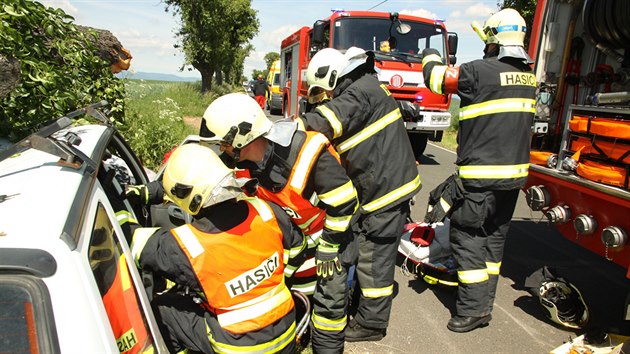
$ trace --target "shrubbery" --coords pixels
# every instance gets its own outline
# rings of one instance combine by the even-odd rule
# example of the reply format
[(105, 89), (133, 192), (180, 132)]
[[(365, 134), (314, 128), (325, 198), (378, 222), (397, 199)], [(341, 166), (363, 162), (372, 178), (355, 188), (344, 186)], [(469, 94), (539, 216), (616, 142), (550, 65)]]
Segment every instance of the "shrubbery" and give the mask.
[(183, 122), (183, 118), (187, 117), (198, 122), (209, 104), (217, 97), (237, 90), (229, 85), (214, 85), (211, 92), (204, 94), (200, 94), (200, 83), (161, 82), (152, 81), (126, 80), (126, 90), (127, 94), (125, 105), (126, 112), (124, 125), (118, 126), (121, 132), (145, 166), (155, 170), (161, 164), (164, 154), (183, 141), (188, 134), (198, 134), (198, 129)]
[(2, 0), (0, 7), (0, 56), (18, 64), (19, 78), (15, 86), (6, 96), (0, 97), (0, 135), (16, 141), (32, 132), (40, 124), (87, 105), (104, 99), (108, 101), (112, 119), (120, 123), (124, 116), (123, 102), (124, 88), (122, 81), (114, 77), (111, 72), (109, 63), (97, 56), (94, 44), (96, 33), (81, 31), (71, 22), (73, 18), (59, 9), (47, 8), (38, 2), (27, 0)]

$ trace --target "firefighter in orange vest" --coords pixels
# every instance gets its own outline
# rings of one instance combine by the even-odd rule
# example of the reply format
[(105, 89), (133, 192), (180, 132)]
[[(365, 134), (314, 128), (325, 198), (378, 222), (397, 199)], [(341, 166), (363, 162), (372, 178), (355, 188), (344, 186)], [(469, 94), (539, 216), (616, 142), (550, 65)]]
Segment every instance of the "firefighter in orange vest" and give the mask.
[(280, 207), (256, 198), (245, 197), (242, 188), (246, 179), (235, 179), (234, 171), (226, 167), (212, 149), (196, 144), (187, 144), (176, 149), (167, 162), (163, 177), (163, 187), (168, 197), (193, 217), (193, 222), (170, 230), (163, 228), (140, 228), (135, 231), (131, 248), (137, 265), (190, 290), (191, 297), (170, 291), (156, 297), (153, 302), (164, 338), (172, 353), (187, 349), (206, 353), (221, 352), (276, 352), (291, 353), (295, 351), (295, 314), (293, 298), (284, 281), (284, 264), (288, 258), (290, 249), (299, 248), (304, 242), (300, 231)]
[(523, 45), (526, 29), (525, 21), (514, 9), (504, 9), (491, 16), (482, 29), (473, 22), (473, 27), (485, 43), (483, 59), (465, 63), (458, 67), (447, 67), (437, 50), (429, 48), (423, 50), (423, 72), (426, 86), (437, 94), (457, 93), (461, 99), (459, 122), (457, 160), (457, 172), (464, 189), (464, 201), (451, 209), (450, 226), (450, 239), (454, 257), (458, 263), (458, 276), (459, 284), (455, 315), (448, 321), (447, 328), (455, 332), (466, 332), (485, 325), (490, 322), (506, 237), (520, 190), (528, 177), (530, 142), (530, 133), (535, 111), (536, 79), (530, 68), (532, 61), (525, 51)]
[[(221, 149), (230, 156), (239, 171), (237, 175), (255, 178), (260, 182), (255, 195), (262, 199), (273, 201), (282, 207), (307, 236), (306, 262), (297, 269), (285, 268), (287, 280), (292, 289), (311, 295), (315, 292), (314, 310), (312, 317), (315, 331), (321, 331), (319, 323), (325, 323), (341, 332), (347, 322), (346, 311), (347, 276), (343, 259), (338, 258), (338, 249), (345, 250), (352, 237), (347, 233), (351, 219), (358, 207), (356, 190), (339, 161), (339, 157), (325, 136), (319, 133), (298, 131), (296, 122), (271, 122), (254, 102), (244, 94), (228, 94), (217, 99), (209, 106), (204, 114), (200, 136), (221, 141)], [(317, 299), (321, 296), (331, 302), (325, 306)], [(343, 273), (332, 278), (333, 269)], [(317, 282), (316, 273), (321, 279)]]

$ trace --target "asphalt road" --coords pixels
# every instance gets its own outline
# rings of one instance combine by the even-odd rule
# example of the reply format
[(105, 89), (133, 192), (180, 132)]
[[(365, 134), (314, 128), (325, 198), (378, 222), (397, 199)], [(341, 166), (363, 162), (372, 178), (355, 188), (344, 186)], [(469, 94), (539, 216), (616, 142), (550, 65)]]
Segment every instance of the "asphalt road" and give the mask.
[[(590, 310), (591, 318), (588, 328), (601, 329), (610, 333), (630, 335), (630, 321), (623, 321), (626, 297), (630, 289), (630, 281), (625, 278), (625, 269), (597, 255), (578, 247), (547, 224), (541, 213), (530, 211), (521, 193), (507, 239), (492, 320), (488, 326), (466, 333), (455, 333), (448, 330), (445, 325), (455, 310), (455, 291), (429, 285), (412, 275), (406, 277), (397, 266), (395, 278), (395, 295), (387, 335), (379, 342), (345, 343), (345, 353), (484, 353), (548, 353), (570, 339), (583, 334), (586, 330), (571, 330), (547, 320), (542, 306), (524, 287), (524, 279), (542, 266), (554, 267), (580, 290)], [(423, 186), (412, 209), (412, 217), (416, 222), (423, 219), (429, 192), (454, 171), (455, 153), (429, 143), (418, 168), (422, 178)], [(270, 116), (273, 121), (280, 116)]]
[[(580, 248), (564, 238), (542, 219), (542, 214), (530, 211), (521, 193), (506, 244), (492, 320), (488, 326), (466, 333), (453, 333), (446, 328), (446, 323), (454, 312), (455, 291), (431, 286), (413, 276), (406, 276), (397, 268), (394, 300), (387, 336), (378, 342), (346, 343), (346, 353), (548, 353), (573, 337), (580, 335), (584, 331), (571, 331), (545, 319), (542, 305), (524, 289), (524, 278), (544, 265), (558, 268), (566, 278), (578, 287), (591, 310), (593, 327), (600, 326), (608, 331), (630, 334), (629, 324), (622, 320), (625, 300), (630, 287), (630, 282), (625, 277), (625, 270), (613, 263)], [(412, 217), (416, 222), (423, 219), (429, 192), (454, 171), (455, 153), (429, 143), (419, 167), (424, 189), (416, 196), (416, 203), (412, 209)]]

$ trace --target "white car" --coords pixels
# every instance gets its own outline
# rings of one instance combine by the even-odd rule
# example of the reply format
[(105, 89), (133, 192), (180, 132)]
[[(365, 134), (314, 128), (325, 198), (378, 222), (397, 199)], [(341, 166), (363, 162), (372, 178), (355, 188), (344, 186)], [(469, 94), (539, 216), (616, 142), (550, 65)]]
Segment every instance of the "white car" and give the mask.
[[(149, 182), (144, 169), (128, 145), (99, 109), (106, 103), (102, 102), (69, 114), (0, 153), (0, 300), (0, 352), (63, 353), (168, 353), (158, 328), (141, 276), (134, 264), (130, 249), (130, 235), (123, 222), (128, 218), (134, 218), (144, 225), (150, 225), (151, 214), (146, 210), (133, 208), (124, 198), (124, 183), (143, 184)], [(86, 112), (100, 120), (94, 125), (73, 126), (74, 117)]]

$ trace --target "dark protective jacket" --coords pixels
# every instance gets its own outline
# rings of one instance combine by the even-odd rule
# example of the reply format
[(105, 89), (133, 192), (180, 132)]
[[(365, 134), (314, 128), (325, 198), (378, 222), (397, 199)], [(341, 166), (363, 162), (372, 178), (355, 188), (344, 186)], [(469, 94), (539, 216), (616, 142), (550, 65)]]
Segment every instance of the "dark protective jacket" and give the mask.
[(266, 80), (259, 79), (254, 82), (251, 87), (253, 92), (255, 96), (267, 96), (268, 92), (270, 91), (269, 84)]
[[(293, 303), (282, 277), (283, 265), (294, 252), (303, 248), (303, 235), (277, 205), (253, 198), (237, 202), (229, 201), (201, 210), (192, 223), (172, 230), (165, 228), (138, 228), (134, 234), (133, 256), (136, 262), (143, 270), (147, 270), (204, 295), (205, 300), (201, 305), (208, 310), (207, 316), (215, 316), (224, 331), (222, 337), (229, 338), (228, 342), (217, 341), (216, 334), (209, 333), (209, 339), (214, 349), (219, 351), (226, 346), (237, 346), (243, 351), (251, 351), (259, 347), (275, 347), (280, 341), (286, 345), (295, 334), (293, 316), (286, 316), (293, 308)], [(285, 332), (275, 334), (270, 321), (283, 324)], [(252, 331), (247, 337), (230, 335), (225, 333), (241, 333), (243, 331)], [(223, 286), (209, 286), (220, 280), (224, 282)], [(260, 241), (262, 235), (266, 242)], [(232, 291), (230, 296), (225, 291)]]
[(459, 176), (466, 187), (484, 188), (500, 190), (517, 189), (523, 186), (527, 178), (529, 166), (530, 136), (535, 110), (535, 101), (536, 79), (529, 66), (518, 59), (506, 57), (499, 60), (494, 56), (462, 64), (459, 68), (444, 66), (436, 49), (424, 49), (423, 54), (423, 70), (426, 86), (436, 93), (457, 93), (461, 99), (459, 122), (457, 160)]
[(401, 113), (396, 102), (387, 88), (378, 81), (376, 77), (360, 69), (341, 78), (331, 100), (319, 106), (312, 112), (304, 113), (303, 120), (305, 129), (319, 131), (328, 137), (341, 157), (342, 164), (358, 192), (361, 213), (367, 214), (392, 207), (410, 199), (421, 189), (421, 183), (410, 143), (401, 118)]

